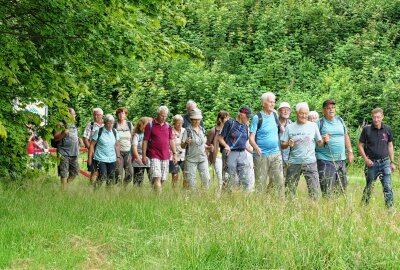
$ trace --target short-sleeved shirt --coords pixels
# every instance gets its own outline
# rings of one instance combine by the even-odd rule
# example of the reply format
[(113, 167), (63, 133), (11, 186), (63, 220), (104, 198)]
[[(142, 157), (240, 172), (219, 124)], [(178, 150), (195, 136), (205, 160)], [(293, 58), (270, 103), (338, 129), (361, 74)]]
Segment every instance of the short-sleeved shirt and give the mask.
[(335, 161), (341, 161), (346, 159), (345, 146), (345, 135), (347, 132), (347, 128), (344, 123), (341, 122), (337, 116), (331, 120), (329, 120), (323, 117), (316, 122), (319, 129), (321, 126), (321, 121), (323, 121), (322, 127), (320, 131), (321, 135), (330, 134), (330, 138), (329, 143), (331, 149), (329, 149), (326, 145), (323, 147), (316, 145), (316, 156), (317, 160), (326, 160), (331, 161), (332, 157), (330, 151), (331, 151)]
[(250, 129), (250, 133), (254, 133), (256, 135), (255, 138), (256, 143), (260, 148), (263, 156), (268, 156), (278, 154), (280, 153), (278, 129), (276, 122), (275, 117), (273, 112), (268, 115), (267, 116), (264, 112), (260, 112), (263, 119), (261, 127), (257, 131), (257, 127), (259, 119), (257, 114), (253, 116), (251, 123)]
[(89, 139), (87, 140), (91, 141), (95, 132), (100, 128), (104, 126), (103, 122), (100, 126), (98, 123), (94, 122), (93, 123), (93, 128), (91, 123), (90, 121), (87, 125), (83, 134), (83, 137)]
[(193, 129), (191, 125), (187, 127), (182, 137), (182, 141), (186, 142), (189, 135), (191, 138), (191, 144), (187, 145), (185, 160), (189, 161), (190, 162), (202, 162), (207, 159), (205, 149), (206, 137), (204, 133), (203, 128), (199, 127), (199, 132), (197, 132)]
[(173, 138), (172, 133), (172, 129), (170, 125), (166, 123), (160, 124), (154, 118), (153, 122), (146, 125), (144, 133), (144, 140), (149, 141), (147, 148), (147, 154), (150, 159), (169, 160), (170, 158), (170, 142)]
[[(181, 143), (182, 141), (183, 135), (186, 129), (182, 127), (179, 133), (175, 128), (172, 128), (172, 132), (175, 144), (177, 156), (177, 160), (180, 161), (184, 161), (185, 159), (185, 149), (181, 147)], [(171, 157), (170, 159), (172, 160), (172, 153), (170, 153)]]
[[(393, 141), (393, 133), (391, 127), (387, 125), (382, 123), (381, 128), (377, 129), (374, 125), (369, 125), (364, 127), (360, 136), (359, 142), (364, 143), (364, 151), (368, 158), (373, 160), (382, 159), (388, 157), (388, 143)], [(368, 133), (368, 129), (370, 130)]]
[(287, 126), (285, 131), (281, 139), (282, 142), (286, 142), (292, 139), (295, 143), (294, 147), (291, 147), (289, 157), (289, 163), (296, 164), (310, 164), (316, 162), (315, 149), (316, 142), (322, 139), (317, 124), (309, 121), (304, 124), (293, 123)]
[(120, 151), (125, 152), (130, 152), (132, 144), (131, 143), (132, 136), (131, 135), (131, 131), (127, 123), (126, 122), (124, 126), (122, 126), (118, 123), (116, 123), (116, 129), (120, 136)]
[(135, 133), (133, 136), (132, 145), (135, 145), (137, 148), (138, 153), (141, 157), (142, 153), (142, 144), (144, 136), (144, 133)]
[(116, 161), (117, 157), (116, 155), (115, 146), (116, 142), (120, 139), (118, 132), (116, 132), (116, 136), (114, 136), (114, 134), (112, 130), (109, 131), (105, 128), (104, 127), (101, 135), (99, 139), (98, 138), (99, 129), (94, 134), (92, 140), (96, 141), (96, 145), (95, 150), (94, 159), (101, 162), (111, 163)]
[(57, 145), (57, 150), (60, 155), (64, 156), (75, 157), (79, 155), (79, 147), (78, 130), (75, 124), (68, 124), (69, 132), (69, 134), (64, 137)]
[(245, 124), (243, 124), (234, 119), (230, 119), (225, 123), (220, 135), (223, 136), (226, 143), (229, 146), (231, 150), (245, 150), (246, 148), (246, 144), (249, 138), (248, 131), (248, 126)]
[[(290, 148), (285, 148), (287, 149), (281, 149), (282, 157), (283, 161), (287, 162), (289, 158)], [(285, 129), (286, 131), (286, 128), (288, 125), (294, 123), (289, 119), (287, 119), (285, 124), (283, 126)], [(280, 130), (279, 135), (280, 133), (280, 137), (282, 137), (284, 132)]]

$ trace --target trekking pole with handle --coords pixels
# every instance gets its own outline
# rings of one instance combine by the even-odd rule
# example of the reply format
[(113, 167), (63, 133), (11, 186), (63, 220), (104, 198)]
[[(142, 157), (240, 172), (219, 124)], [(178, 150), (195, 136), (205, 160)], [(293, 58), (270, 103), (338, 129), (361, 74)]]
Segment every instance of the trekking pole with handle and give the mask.
[(344, 190), (342, 182), (341, 183), (341, 178), (338, 172), (338, 168), (333, 155), (329, 142), (326, 142), (327, 145), (330, 153), (333, 164), (335, 169), (335, 173), (337, 176), (340, 186), (342, 192), (347, 202), (347, 197)]

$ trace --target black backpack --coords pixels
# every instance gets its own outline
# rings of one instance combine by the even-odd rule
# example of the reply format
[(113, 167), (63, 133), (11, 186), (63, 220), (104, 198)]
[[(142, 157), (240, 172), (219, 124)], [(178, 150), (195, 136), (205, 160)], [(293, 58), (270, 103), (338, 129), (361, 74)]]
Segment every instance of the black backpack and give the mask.
[[(99, 130), (98, 134), (97, 141), (98, 142), (103, 132), (104, 128), (105, 127), (101, 127)], [(112, 128), (112, 131), (116, 140), (117, 137), (117, 133), (116, 129)]]

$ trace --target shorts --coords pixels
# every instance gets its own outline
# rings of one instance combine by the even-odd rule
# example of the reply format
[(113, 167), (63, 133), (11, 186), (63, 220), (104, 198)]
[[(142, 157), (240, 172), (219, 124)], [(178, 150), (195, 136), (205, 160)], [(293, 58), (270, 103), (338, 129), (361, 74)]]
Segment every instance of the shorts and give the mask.
[(175, 165), (170, 159), (169, 164), (169, 172), (172, 174), (178, 174), (179, 172), (184, 170), (184, 161), (178, 161)]
[(71, 177), (76, 176), (79, 174), (79, 168), (78, 157), (60, 156), (60, 163), (58, 167), (58, 172), (60, 177), (63, 178)]
[(161, 178), (161, 181), (165, 181), (167, 178), (169, 166), (169, 160), (150, 159), (150, 167), (151, 177), (154, 178)]

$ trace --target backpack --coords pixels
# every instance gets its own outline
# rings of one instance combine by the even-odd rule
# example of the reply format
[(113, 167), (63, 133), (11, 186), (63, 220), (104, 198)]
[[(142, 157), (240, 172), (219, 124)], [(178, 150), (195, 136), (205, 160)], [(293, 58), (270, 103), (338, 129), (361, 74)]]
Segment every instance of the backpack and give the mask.
[[(322, 130), (324, 123), (324, 117), (321, 118), (317, 121), (319, 121), (319, 125), (318, 125), (321, 136), (322, 134)], [(335, 120), (336, 119), (342, 124), (344, 133), (346, 133), (346, 128), (344, 122), (342, 118), (338, 116), (335, 116)]]
[[(132, 125), (130, 121), (126, 121), (131, 134), (132, 134)], [(117, 124), (119, 123), (115, 122), (113, 126), (114, 129), (117, 129)]]
[[(101, 127), (99, 130), (98, 134), (97, 141), (98, 142), (103, 132), (104, 128), (105, 127)], [(117, 133), (116, 129), (112, 128), (112, 131), (116, 140), (117, 140)]]
[[(230, 138), (230, 135), (235, 125), (236, 120), (232, 119), (227, 120), (230, 121), (232, 121), (232, 124), (230, 129), (226, 136), (224, 138), (225, 142), (227, 142), (227, 139)], [(247, 132), (247, 136), (249, 137), (248, 132), (248, 126), (246, 125), (245, 124)], [(223, 150), (221, 145), (220, 144), (221, 153), (222, 151)], [(229, 147), (235, 146), (233, 145)]]

